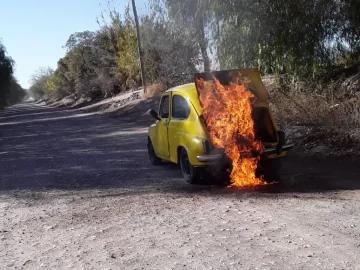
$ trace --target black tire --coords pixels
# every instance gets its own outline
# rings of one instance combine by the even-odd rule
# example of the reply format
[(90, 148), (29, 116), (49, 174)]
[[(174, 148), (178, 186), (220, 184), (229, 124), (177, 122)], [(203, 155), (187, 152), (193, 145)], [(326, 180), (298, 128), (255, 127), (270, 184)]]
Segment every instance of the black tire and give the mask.
[(151, 164), (157, 166), (155, 165), (160, 165), (162, 163), (162, 159), (160, 159), (160, 158), (156, 156), (155, 151), (154, 149), (151, 141), (149, 137), (148, 139), (148, 143), (147, 146), (148, 150), (149, 160)]
[(214, 165), (206, 167), (205, 166), (204, 171), (206, 180), (206, 184), (211, 184), (219, 186), (227, 186), (231, 183), (230, 177), (230, 173), (228, 172), (229, 166), (221, 165)]
[(179, 160), (181, 168), (182, 173), (185, 180), (190, 184), (197, 184), (200, 178), (200, 173), (199, 168), (195, 167), (190, 164), (187, 152), (184, 148), (181, 148), (179, 155)]
[(281, 176), (280, 172), (282, 161), (281, 159), (269, 159), (271, 160), (267, 160), (261, 161), (261, 163), (262, 171), (264, 175), (264, 180), (269, 183), (277, 182), (281, 182)]

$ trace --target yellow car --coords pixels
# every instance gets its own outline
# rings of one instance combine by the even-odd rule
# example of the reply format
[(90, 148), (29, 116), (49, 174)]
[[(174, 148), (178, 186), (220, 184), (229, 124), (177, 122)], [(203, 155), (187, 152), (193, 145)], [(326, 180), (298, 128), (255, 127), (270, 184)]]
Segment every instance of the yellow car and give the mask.
[[(211, 166), (229, 164), (229, 161), (224, 153), (223, 149), (214, 148), (212, 144), (202, 118), (203, 111), (201, 107), (195, 83), (189, 83), (171, 88), (162, 95), (159, 106), (158, 111), (150, 110), (149, 114), (153, 116), (157, 121), (149, 127), (148, 136), (148, 153), (151, 164), (158, 165), (164, 160), (180, 164), (183, 176), (188, 183), (196, 183), (200, 176), (202, 169)], [(239, 71), (245, 76), (249, 78), (249, 88), (254, 94), (259, 101), (253, 109), (254, 115), (253, 117), (257, 136), (265, 147), (265, 149), (260, 157), (260, 166), (267, 181), (273, 181), (279, 179), (280, 159), (287, 155), (287, 151), (294, 146), (290, 144), (285, 144), (285, 138), (284, 134), (278, 127), (269, 109), (268, 103), (269, 95), (264, 86), (261, 80), (260, 74), (257, 69), (244, 69)], [(218, 71), (211, 74), (217, 78), (222, 77), (232, 71)], [(195, 78), (200, 78), (204, 73), (195, 74)]]

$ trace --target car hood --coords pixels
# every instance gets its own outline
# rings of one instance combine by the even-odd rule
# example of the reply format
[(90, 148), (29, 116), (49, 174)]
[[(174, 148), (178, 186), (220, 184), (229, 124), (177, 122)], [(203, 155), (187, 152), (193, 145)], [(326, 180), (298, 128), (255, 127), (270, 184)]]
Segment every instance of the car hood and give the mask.
[(257, 97), (258, 101), (268, 101), (270, 98), (269, 94), (264, 85), (261, 79), (261, 76), (259, 70), (255, 68), (249, 69), (236, 69), (232, 70), (214, 71), (210, 73), (199, 73), (195, 74), (195, 83), (198, 94), (200, 89), (197, 86), (198, 79), (202, 79), (208, 81), (212, 81), (214, 76), (222, 85), (228, 85), (233, 78), (243, 77), (248, 79), (249, 81), (248, 87), (251, 92)]

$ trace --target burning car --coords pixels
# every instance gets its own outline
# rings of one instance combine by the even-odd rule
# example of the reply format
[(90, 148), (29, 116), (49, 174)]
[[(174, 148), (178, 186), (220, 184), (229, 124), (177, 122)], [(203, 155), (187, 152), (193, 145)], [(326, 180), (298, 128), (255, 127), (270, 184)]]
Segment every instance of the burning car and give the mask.
[(183, 177), (190, 183), (196, 183), (199, 178), (203, 176), (204, 168), (219, 172), (228, 171), (232, 185), (243, 187), (259, 185), (274, 181), (279, 181), (280, 177), (279, 173), (281, 160), (294, 145), (285, 143), (285, 135), (279, 128), (269, 108), (269, 95), (262, 82), (258, 69), (243, 69), (238, 70), (215, 71), (210, 74), (204, 73), (195, 74), (195, 82), (174, 87), (166, 91), (161, 98), (158, 111), (150, 110), (149, 112), (157, 121), (149, 127), (148, 136), (148, 152), (150, 162), (154, 165), (159, 165), (164, 160), (180, 164)]

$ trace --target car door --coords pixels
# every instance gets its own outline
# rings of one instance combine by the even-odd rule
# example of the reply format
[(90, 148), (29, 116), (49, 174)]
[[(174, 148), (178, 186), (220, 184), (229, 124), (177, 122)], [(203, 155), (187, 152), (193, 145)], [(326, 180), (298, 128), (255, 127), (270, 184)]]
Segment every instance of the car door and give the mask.
[(191, 114), (191, 110), (188, 102), (184, 96), (178, 93), (173, 92), (171, 99), (172, 99), (171, 106), (171, 120), (168, 126), (168, 133), (170, 153), (170, 160), (175, 161), (177, 160), (178, 146), (187, 147), (191, 145), (193, 137), (191, 134), (192, 132), (196, 132), (196, 127), (194, 130), (194, 124), (193, 119), (189, 119)]
[(164, 94), (161, 100), (161, 103), (159, 107), (158, 117), (159, 115), (160, 120), (157, 121), (157, 129), (156, 127), (157, 133), (157, 145), (156, 149), (158, 150), (157, 153), (160, 157), (169, 157), (169, 150), (168, 133), (168, 129), (170, 113), (170, 101), (169, 94)]

